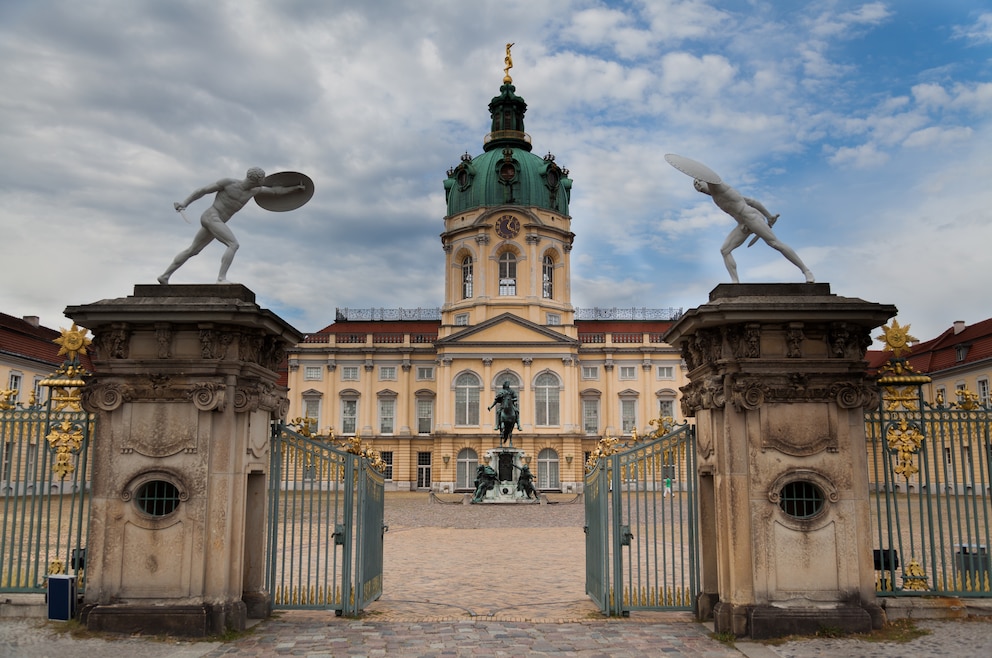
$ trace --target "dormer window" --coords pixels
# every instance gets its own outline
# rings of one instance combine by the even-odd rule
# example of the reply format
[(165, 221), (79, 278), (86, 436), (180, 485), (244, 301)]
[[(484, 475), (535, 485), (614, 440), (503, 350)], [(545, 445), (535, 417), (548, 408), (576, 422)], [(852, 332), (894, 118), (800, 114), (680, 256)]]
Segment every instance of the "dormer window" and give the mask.
[(956, 346), (956, 361), (960, 362), (964, 361), (968, 353), (970, 345), (964, 344)]

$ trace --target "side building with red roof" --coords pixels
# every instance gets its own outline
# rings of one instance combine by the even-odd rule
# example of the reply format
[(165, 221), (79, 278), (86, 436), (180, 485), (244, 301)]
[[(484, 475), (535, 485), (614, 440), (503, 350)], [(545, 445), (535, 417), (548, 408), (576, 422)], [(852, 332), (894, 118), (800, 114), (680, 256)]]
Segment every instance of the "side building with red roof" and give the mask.
[(53, 341), (61, 336), (61, 332), (40, 325), (39, 318), (32, 316), (20, 318), (0, 313), (0, 394), (0, 402), (6, 405), (25, 407), (46, 402), (48, 392), (45, 387), (40, 386), (40, 382), (57, 370), (64, 360), (59, 354), (60, 346)]

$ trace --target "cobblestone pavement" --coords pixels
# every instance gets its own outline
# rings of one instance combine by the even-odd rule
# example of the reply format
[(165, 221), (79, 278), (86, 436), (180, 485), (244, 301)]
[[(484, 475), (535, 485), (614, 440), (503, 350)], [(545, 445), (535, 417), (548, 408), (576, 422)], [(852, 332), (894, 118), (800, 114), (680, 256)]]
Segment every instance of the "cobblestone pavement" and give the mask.
[[(386, 500), (384, 594), (358, 619), (344, 619), (322, 611), (284, 611), (254, 626), (248, 633), (231, 642), (194, 642), (174, 639), (112, 636), (72, 637), (60, 622), (0, 619), (0, 657), (37, 658), (218, 658), (230, 656), (302, 656), (313, 658), (340, 656), (641, 656), (645, 655), (774, 658), (941, 656), (992, 656), (992, 624), (987, 619), (958, 622), (917, 622), (933, 633), (906, 644), (867, 642), (856, 638), (796, 640), (776, 645), (746, 642), (729, 647), (713, 639), (709, 627), (694, 622), (688, 613), (633, 613), (629, 619), (604, 619), (584, 592), (583, 506), (573, 496), (552, 497), (552, 505), (472, 506), (429, 501), (426, 494), (389, 493)], [(444, 501), (459, 501), (459, 496), (443, 496)]]

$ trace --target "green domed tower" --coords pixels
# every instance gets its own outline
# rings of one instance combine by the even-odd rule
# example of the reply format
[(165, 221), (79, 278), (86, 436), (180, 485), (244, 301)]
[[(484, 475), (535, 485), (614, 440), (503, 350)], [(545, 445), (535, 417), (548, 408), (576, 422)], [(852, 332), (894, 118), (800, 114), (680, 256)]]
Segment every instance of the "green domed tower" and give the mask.
[(531, 138), (523, 129), (527, 103), (517, 94), (508, 70), (512, 65), (507, 46), (506, 73), (499, 94), (490, 101), (491, 132), (483, 139), (483, 154), (473, 157), (466, 152), (458, 165), (451, 168), (444, 183), (447, 209), (442, 242), (446, 255), (445, 303), (442, 309), (442, 336), (508, 312), (538, 325), (551, 326), (567, 334), (573, 331), (574, 310), (570, 303), (569, 256), (574, 235), (570, 230), (569, 200), (572, 182), (550, 152), (543, 157), (533, 154)]

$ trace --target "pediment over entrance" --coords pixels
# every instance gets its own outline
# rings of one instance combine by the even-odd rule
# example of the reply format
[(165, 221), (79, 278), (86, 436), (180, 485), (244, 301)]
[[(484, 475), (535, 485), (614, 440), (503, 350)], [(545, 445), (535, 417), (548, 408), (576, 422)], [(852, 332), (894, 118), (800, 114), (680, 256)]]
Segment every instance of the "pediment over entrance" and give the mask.
[(439, 340), (434, 344), (439, 348), (455, 346), (498, 344), (502, 346), (541, 345), (578, 346), (579, 341), (550, 328), (509, 313), (505, 313)]

